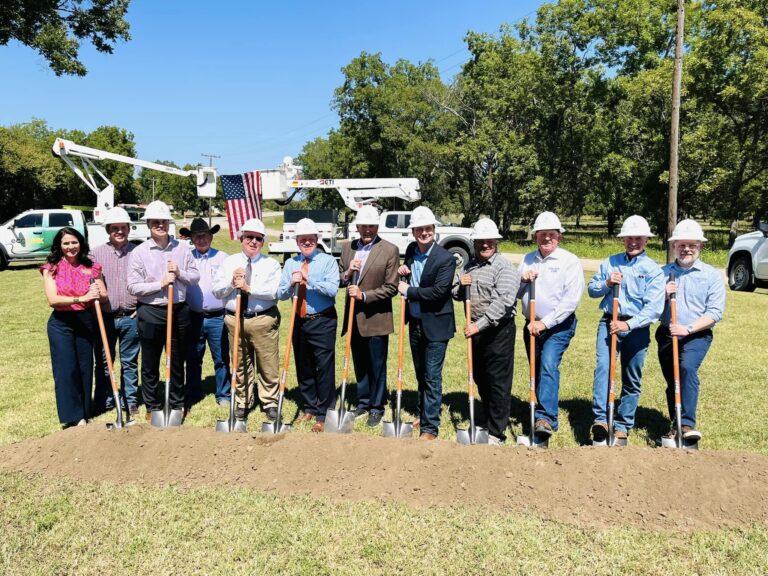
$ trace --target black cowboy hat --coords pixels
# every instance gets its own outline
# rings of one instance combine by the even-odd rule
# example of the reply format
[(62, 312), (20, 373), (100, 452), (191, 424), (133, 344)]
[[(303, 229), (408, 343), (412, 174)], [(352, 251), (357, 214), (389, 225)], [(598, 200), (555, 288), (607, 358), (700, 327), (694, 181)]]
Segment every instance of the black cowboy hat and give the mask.
[(194, 218), (189, 228), (182, 227), (179, 231), (182, 236), (191, 237), (193, 234), (206, 232), (212, 234), (216, 234), (220, 229), (220, 225), (217, 224), (210, 228), (207, 222), (201, 218)]

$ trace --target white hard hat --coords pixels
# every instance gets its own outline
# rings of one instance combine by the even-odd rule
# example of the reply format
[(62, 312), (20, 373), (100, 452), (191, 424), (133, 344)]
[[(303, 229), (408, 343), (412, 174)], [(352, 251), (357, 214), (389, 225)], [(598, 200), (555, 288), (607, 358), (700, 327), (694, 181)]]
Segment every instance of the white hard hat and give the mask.
[(679, 222), (675, 227), (672, 234), (668, 239), (669, 242), (684, 240), (706, 242), (707, 240), (700, 225), (695, 221), (691, 219), (686, 219)]
[(409, 226), (412, 229), (418, 227), (433, 225), (437, 225), (437, 221), (432, 211), (425, 206), (419, 206), (412, 211)]
[(620, 233), (616, 236), (620, 238), (632, 236), (647, 237), (649, 238), (655, 236), (651, 231), (647, 220), (641, 216), (637, 215), (633, 215), (624, 220)]
[(353, 222), (354, 225), (379, 225), (379, 215), (377, 209), (373, 206), (369, 205), (365, 205), (358, 211)]
[(315, 222), (308, 218), (304, 218), (299, 220), (296, 224), (295, 234), (296, 236), (305, 235), (319, 235), (319, 231)]
[(534, 223), (532, 230), (534, 233), (541, 230), (557, 230), (561, 233), (565, 232), (557, 215), (553, 212), (545, 211), (538, 215)]
[(129, 215), (125, 209), (121, 207), (114, 207), (107, 211), (105, 216), (104, 225), (108, 226), (112, 224), (117, 224), (121, 223), (130, 224), (131, 220)]
[(159, 200), (155, 200), (148, 205), (142, 219), (147, 220), (153, 219), (158, 220), (172, 220), (170, 210), (167, 204)]
[(260, 219), (256, 218), (252, 218), (243, 223), (239, 231), (239, 236), (242, 237), (243, 233), (246, 232), (259, 233), (266, 237), (267, 233), (266, 229), (263, 223)]
[(489, 218), (482, 218), (474, 224), (471, 234), (472, 241), (477, 240), (500, 239), (503, 237), (499, 233), (497, 225)]

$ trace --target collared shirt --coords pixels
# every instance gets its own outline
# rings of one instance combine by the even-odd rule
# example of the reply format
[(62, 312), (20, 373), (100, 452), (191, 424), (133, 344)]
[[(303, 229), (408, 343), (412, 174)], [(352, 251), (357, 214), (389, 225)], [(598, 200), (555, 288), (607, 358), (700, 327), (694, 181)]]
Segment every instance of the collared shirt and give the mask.
[(137, 246), (127, 241), (122, 248), (116, 248), (110, 241), (92, 249), (91, 258), (102, 265), (105, 284), (107, 288), (110, 308), (111, 311), (121, 310), (126, 311), (135, 311), (137, 301), (136, 297), (128, 292), (127, 285), (129, 266), (129, 255)]
[[(706, 316), (718, 323), (722, 318), (726, 300), (724, 281), (720, 272), (711, 266), (697, 259), (690, 268), (683, 268), (675, 262), (666, 265), (662, 268), (665, 281), (668, 281), (670, 273), (674, 272), (677, 285), (677, 324), (690, 325), (702, 316)], [(670, 305), (667, 299), (661, 321), (667, 327), (670, 323)]]
[(361, 239), (355, 240), (356, 245), (355, 252), (355, 258), (361, 261), (360, 272), (362, 271), (375, 243), (376, 243), (378, 236), (375, 236), (372, 241), (367, 244), (363, 244)]
[[(228, 256), (220, 266), (213, 285), (213, 294), (225, 301), (226, 309), (231, 312), (235, 312), (236, 304), (236, 291), (232, 284), (234, 271), (239, 268), (243, 268), (246, 272), (245, 280), (251, 291), (246, 301), (244, 312), (249, 313), (261, 313), (277, 305), (277, 292), (281, 275), (281, 268), (277, 261), (260, 253), (250, 259), (244, 252), (240, 253)], [(247, 275), (250, 264), (250, 276)]]
[[(471, 315), (472, 321), (477, 327), (481, 331), (491, 326), (497, 326), (501, 320), (515, 316), (516, 312), (516, 297), (520, 283), (520, 275), (510, 261), (496, 252), (487, 260), (482, 262), (474, 258), (468, 262), (463, 273), (472, 275), (472, 283), (470, 289)], [(454, 285), (453, 294), (454, 298), (464, 299), (466, 287), (461, 286), (460, 282)]]
[[(102, 273), (101, 264), (95, 263), (90, 268), (80, 264), (74, 266), (65, 258), (61, 258), (57, 264), (51, 264), (47, 262), (40, 266), (40, 273), (48, 272), (55, 282), (57, 296), (79, 297), (84, 295), (89, 291), (91, 280), (97, 279)], [(82, 311), (94, 307), (93, 301), (57, 305), (52, 308), (61, 311)]]
[[(434, 248), (435, 243), (434, 240), (426, 252), (422, 252), (418, 245), (415, 250), (413, 256), (413, 260), (411, 266), (410, 286), (419, 287), (422, 274), (429, 256)], [(420, 318), (420, 302), (408, 300), (408, 302), (410, 315), (415, 318)]]
[(174, 261), (178, 265), (179, 271), (178, 281), (174, 283), (173, 303), (185, 302), (187, 287), (198, 282), (200, 275), (195, 261), (187, 244), (174, 239), (170, 240), (165, 248), (161, 248), (151, 237), (133, 250), (129, 259), (128, 288), (129, 293), (137, 297), (138, 301), (144, 304), (157, 305), (167, 305), (167, 287), (161, 288), (161, 281), (167, 273), (167, 266), (169, 261)]
[(613, 299), (613, 289), (606, 282), (612, 272), (621, 272), (623, 277), (619, 295), (619, 315), (632, 317), (627, 323), (630, 329), (646, 327), (659, 319), (664, 307), (665, 282), (661, 267), (644, 252), (630, 259), (625, 252), (613, 255), (601, 263), (599, 270), (590, 281), (588, 287), (589, 296), (593, 298), (603, 297), (599, 307), (606, 314), (612, 313)]
[(228, 256), (227, 254), (216, 249), (211, 248), (204, 254), (200, 253), (197, 249), (192, 249), (192, 255), (196, 262), (200, 275), (200, 279), (198, 284), (189, 286), (187, 293), (187, 302), (192, 310), (196, 312), (211, 312), (220, 310), (224, 307), (224, 302), (213, 294), (213, 283), (219, 268)]
[[(583, 268), (579, 259), (569, 251), (558, 247), (548, 257), (543, 257), (538, 249), (525, 255), (518, 268), (521, 275), (530, 269), (537, 272), (535, 291), (536, 303), (536, 319), (544, 323), (548, 330), (565, 321), (577, 308), (583, 293), (585, 284)], [(518, 294), (522, 304), (522, 311), (526, 318), (529, 318), (530, 283), (521, 283)]]
[[(338, 264), (332, 256), (315, 250), (309, 258), (309, 267), (306, 296), (307, 314), (314, 314), (319, 313), (335, 305), (336, 294), (338, 290), (340, 278)], [(305, 257), (301, 253), (286, 262), (284, 266), (278, 290), (278, 299), (283, 300), (291, 298), (293, 294), (293, 289), (291, 285), (291, 277), (292, 273), (301, 269)]]

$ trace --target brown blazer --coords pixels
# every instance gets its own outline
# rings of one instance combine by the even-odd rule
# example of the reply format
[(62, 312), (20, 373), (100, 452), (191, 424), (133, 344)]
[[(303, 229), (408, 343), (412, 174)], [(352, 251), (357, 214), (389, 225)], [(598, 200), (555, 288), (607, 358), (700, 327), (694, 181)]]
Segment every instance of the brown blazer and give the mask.
[[(364, 293), (364, 301), (355, 301), (355, 321), (362, 337), (380, 336), (393, 333), (392, 299), (397, 293), (398, 276), (397, 271), (400, 262), (399, 251), (395, 245), (377, 236), (358, 280), (358, 285)], [(348, 269), (352, 259), (354, 259), (359, 240), (355, 240), (344, 244), (342, 248), (341, 261), (344, 270)], [(342, 325), (342, 336), (346, 333), (348, 318), (349, 297), (345, 299), (344, 321)], [(351, 281), (343, 283), (349, 285)]]

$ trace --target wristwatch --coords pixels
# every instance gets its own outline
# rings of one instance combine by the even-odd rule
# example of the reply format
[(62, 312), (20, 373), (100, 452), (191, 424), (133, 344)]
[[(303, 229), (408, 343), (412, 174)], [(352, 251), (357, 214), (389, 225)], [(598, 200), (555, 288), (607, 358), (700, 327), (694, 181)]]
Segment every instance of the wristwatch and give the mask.
[(73, 297), (73, 304), (78, 304), (80, 300), (79, 301), (79, 297)]
[(692, 325), (690, 324), (686, 327), (689, 335), (693, 333), (694, 331), (694, 329)]

